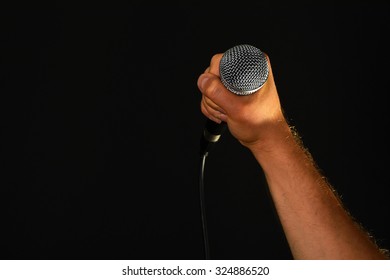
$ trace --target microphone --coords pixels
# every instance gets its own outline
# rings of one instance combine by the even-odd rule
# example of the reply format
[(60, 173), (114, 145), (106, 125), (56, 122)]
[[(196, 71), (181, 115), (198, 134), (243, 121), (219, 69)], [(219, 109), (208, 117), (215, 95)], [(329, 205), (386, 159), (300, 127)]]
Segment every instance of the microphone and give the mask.
[[(268, 79), (269, 71), (267, 60), (265, 54), (259, 49), (251, 45), (245, 44), (241, 44), (233, 47), (227, 50), (223, 55), (220, 62), (220, 78), (223, 85), (231, 92), (237, 95), (243, 96), (252, 94), (258, 91)], [(227, 124), (223, 122), (219, 124), (207, 118), (200, 143), (200, 152), (201, 156), (207, 156), (211, 150), (219, 140), (226, 128)]]

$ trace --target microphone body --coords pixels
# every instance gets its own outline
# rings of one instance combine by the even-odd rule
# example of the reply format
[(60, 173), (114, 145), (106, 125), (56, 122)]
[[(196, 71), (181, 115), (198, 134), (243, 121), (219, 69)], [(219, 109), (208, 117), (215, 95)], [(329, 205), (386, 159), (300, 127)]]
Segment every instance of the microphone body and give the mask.
[[(267, 60), (263, 52), (254, 46), (243, 44), (231, 48), (224, 53), (220, 62), (220, 73), (221, 81), (226, 88), (231, 92), (237, 95), (248, 95), (257, 92), (264, 84), (268, 80), (269, 70)], [(207, 156), (208, 154), (219, 140), (221, 136), (226, 129), (227, 123), (223, 122), (219, 124), (207, 118), (205, 125), (200, 141), (200, 152), (201, 156)]]
[(207, 119), (205, 125), (202, 136), (201, 135), (200, 146), (201, 155), (208, 155), (208, 154), (219, 140), (221, 136), (226, 129), (227, 125), (226, 122), (218, 123), (214, 122), (209, 119)]

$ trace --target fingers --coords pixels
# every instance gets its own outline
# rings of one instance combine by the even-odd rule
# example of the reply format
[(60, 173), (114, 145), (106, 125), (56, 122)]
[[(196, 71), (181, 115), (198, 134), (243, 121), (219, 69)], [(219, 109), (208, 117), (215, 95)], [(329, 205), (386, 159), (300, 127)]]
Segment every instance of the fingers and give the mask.
[[(217, 123), (221, 123), (222, 121), (227, 122), (227, 116), (219, 111), (213, 109), (203, 102), (202, 101), (201, 103), (201, 112), (208, 118)], [(203, 101), (203, 99), (201, 100)]]
[[(231, 94), (220, 81), (219, 66), (223, 54), (219, 53), (214, 55), (211, 59), (209, 67), (207, 67), (203, 74), (200, 75), (198, 79), (198, 87), (203, 94), (201, 102), (201, 110), (204, 115), (215, 122), (220, 123), (222, 121), (227, 122), (228, 117), (226, 111), (227, 104), (229, 104), (229, 100), (228, 96)], [(234, 102), (230, 102), (230, 104), (234, 104)]]
[(201, 102), (201, 109), (202, 113), (215, 122), (219, 123), (222, 121), (227, 121), (227, 117), (223, 109), (213, 102), (208, 98), (205, 96), (203, 96)]
[(198, 79), (198, 87), (203, 94), (201, 102), (201, 109), (203, 114), (212, 120), (218, 123), (222, 121), (227, 121), (227, 117), (226, 110), (224, 107), (226, 100), (227, 91), (220, 81), (219, 77), (213, 74), (209, 73), (205, 73), (200, 75)]
[(214, 103), (221, 107), (224, 107), (220, 105), (223, 104), (223, 98), (225, 97), (222, 97), (224, 91), (227, 91), (222, 84), (220, 80), (216, 75), (209, 73), (204, 73), (199, 76), (198, 81), (198, 87), (204, 96), (208, 97), (209, 99), (213, 100)]
[(215, 54), (211, 59), (209, 68), (209, 72), (219, 77), (220, 77), (220, 68), (219, 68), (221, 57), (222, 59), (223, 54), (219, 53), (220, 54)]
[(217, 111), (222, 112), (220, 113), (226, 114), (224, 110), (210, 99), (208, 97), (204, 96), (203, 95), (202, 101), (205, 105), (205, 106), (209, 107), (214, 110)]

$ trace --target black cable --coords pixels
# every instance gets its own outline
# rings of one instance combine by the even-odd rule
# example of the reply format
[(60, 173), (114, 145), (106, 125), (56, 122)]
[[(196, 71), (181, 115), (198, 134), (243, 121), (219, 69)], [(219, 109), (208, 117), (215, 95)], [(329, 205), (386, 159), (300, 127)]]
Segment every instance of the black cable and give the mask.
[(226, 130), (227, 126), (226, 122), (218, 123), (206, 118), (206, 122), (204, 130), (200, 140), (200, 166), (199, 181), (201, 214), (203, 231), (203, 235), (205, 255), (205, 259), (210, 259), (208, 235), (207, 227), (206, 214), (205, 196), (204, 185), (204, 171), (206, 158), (209, 153), (218, 141), (222, 133)]
[(206, 153), (201, 156), (200, 165), (199, 183), (200, 197), (201, 215), (203, 232), (203, 236), (205, 255), (205, 259), (210, 259), (210, 253), (208, 237), (207, 223), (206, 216), (205, 194), (204, 189), (204, 170), (207, 153)]

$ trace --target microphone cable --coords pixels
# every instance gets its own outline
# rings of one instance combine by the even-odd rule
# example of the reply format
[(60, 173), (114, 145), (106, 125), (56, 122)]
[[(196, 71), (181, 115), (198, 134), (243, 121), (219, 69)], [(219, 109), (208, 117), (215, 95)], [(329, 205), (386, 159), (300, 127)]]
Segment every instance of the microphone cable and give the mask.
[(200, 163), (199, 184), (200, 200), (201, 214), (202, 226), (203, 234), (203, 238), (205, 255), (205, 259), (209, 260), (210, 258), (210, 252), (208, 236), (207, 222), (206, 215), (205, 191), (204, 188), (204, 171), (207, 154), (206, 152), (205, 154), (201, 155), (200, 159)]
[(199, 187), (200, 199), (201, 215), (203, 235), (204, 247), (205, 255), (205, 259), (210, 259), (210, 250), (209, 245), (207, 224), (206, 213), (205, 191), (204, 184), (204, 174), (206, 158), (215, 145), (219, 140), (221, 136), (227, 128), (226, 121), (218, 124), (208, 119), (207, 118), (203, 133), (200, 140), (200, 157), (199, 180)]

